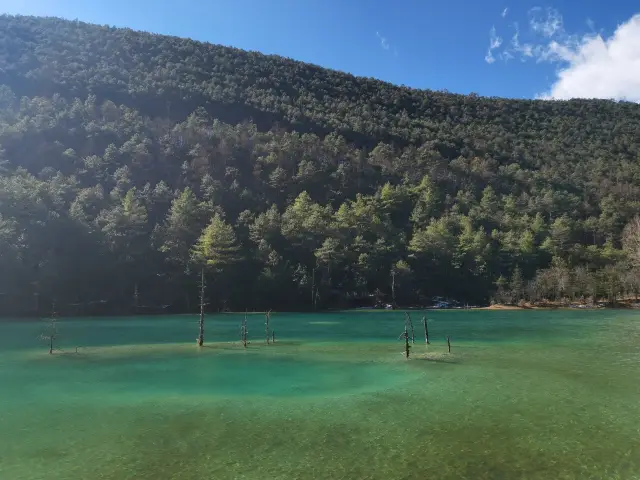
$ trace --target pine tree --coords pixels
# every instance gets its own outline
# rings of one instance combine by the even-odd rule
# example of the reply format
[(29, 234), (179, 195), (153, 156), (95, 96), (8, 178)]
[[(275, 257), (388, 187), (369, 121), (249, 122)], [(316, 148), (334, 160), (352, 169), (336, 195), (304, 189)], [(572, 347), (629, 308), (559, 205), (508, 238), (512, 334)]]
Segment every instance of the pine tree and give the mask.
[(523, 299), (524, 289), (524, 281), (520, 267), (516, 265), (512, 273), (510, 281), (510, 285), (512, 301), (516, 303)]
[(197, 342), (200, 347), (204, 342), (204, 294), (205, 270), (208, 269), (212, 270), (216, 273), (221, 273), (226, 266), (238, 260), (239, 247), (233, 227), (225, 222), (219, 214), (216, 214), (202, 233), (192, 250), (192, 258), (195, 263), (200, 266), (201, 274), (201, 311), (199, 325), (199, 334)]

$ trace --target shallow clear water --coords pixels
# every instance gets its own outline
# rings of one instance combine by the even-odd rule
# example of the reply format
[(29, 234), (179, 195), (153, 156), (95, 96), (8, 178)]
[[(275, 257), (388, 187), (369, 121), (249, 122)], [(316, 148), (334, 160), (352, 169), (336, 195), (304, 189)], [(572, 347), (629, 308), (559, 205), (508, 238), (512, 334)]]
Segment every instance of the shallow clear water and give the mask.
[[(193, 316), (61, 320), (60, 352), (51, 357), (38, 339), (44, 325), (30, 321), (0, 322), (0, 479), (201, 479), (205, 478), (290, 479), (439, 479), (517, 479), (640, 478), (640, 314), (621, 311), (577, 312), (528, 311), (524, 312), (454, 311), (429, 313), (432, 345), (426, 348), (419, 313), (413, 313), (417, 340), (409, 361), (402, 357), (402, 312), (354, 312), (311, 315), (273, 314), (277, 344), (264, 345), (264, 316), (249, 315), (250, 346), (245, 350), (237, 342), (241, 315), (220, 315), (207, 318), (207, 346), (199, 351), (195, 345), (197, 318)], [(452, 354), (446, 352), (445, 334), (452, 337)]]

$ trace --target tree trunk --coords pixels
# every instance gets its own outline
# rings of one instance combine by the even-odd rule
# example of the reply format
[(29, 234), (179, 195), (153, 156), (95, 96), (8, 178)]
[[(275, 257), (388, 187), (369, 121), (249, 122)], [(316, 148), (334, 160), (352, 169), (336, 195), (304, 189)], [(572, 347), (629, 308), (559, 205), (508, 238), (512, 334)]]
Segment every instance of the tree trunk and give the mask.
[(203, 346), (204, 340), (204, 305), (205, 307), (204, 298), (205, 289), (204, 276), (204, 268), (201, 269), (200, 302), (200, 307), (199, 330), (199, 335), (197, 341), (198, 346)]
[(138, 312), (139, 304), (139, 294), (138, 283), (136, 282), (134, 286), (134, 310), (136, 314)]
[(448, 352), (451, 353), (451, 347), (450, 338), (448, 335), (446, 338), (447, 340)]
[(409, 313), (407, 312), (405, 313), (406, 319), (406, 324), (407, 322), (411, 330), (411, 334), (412, 344), (415, 344), (415, 333), (413, 324)]
[(392, 306), (395, 310), (396, 306), (396, 301), (395, 282), (395, 278), (396, 274), (393, 270), (391, 274), (392, 278)]
[(430, 343), (429, 340), (429, 335), (428, 331), (427, 320), (426, 316), (423, 316), (423, 322), (425, 334), (425, 340), (427, 345), (431, 344)]
[(316, 299), (315, 284), (315, 273), (316, 269), (315, 266), (312, 270), (312, 276), (311, 291), (312, 309), (315, 310), (315, 306), (316, 302), (315, 297)]
[(266, 342), (268, 346), (270, 341), (269, 336), (269, 325), (270, 315), (270, 311), (265, 314), (265, 326)]
[(245, 313), (244, 319), (242, 323), (241, 330), (241, 338), (243, 345), (246, 350), (247, 346), (247, 316)]
[(405, 323), (404, 339), (405, 337), (405, 355), (407, 359), (409, 358), (410, 354), (409, 335), (408, 337), (407, 325)]

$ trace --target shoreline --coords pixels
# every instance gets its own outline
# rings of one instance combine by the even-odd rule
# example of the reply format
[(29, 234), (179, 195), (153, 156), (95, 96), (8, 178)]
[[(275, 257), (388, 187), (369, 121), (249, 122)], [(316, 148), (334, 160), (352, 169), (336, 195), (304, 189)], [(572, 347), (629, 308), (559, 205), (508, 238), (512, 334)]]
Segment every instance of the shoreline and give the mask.
[(617, 303), (615, 306), (602, 304), (591, 305), (583, 304), (550, 304), (538, 305), (526, 304), (522, 306), (518, 305), (496, 304), (485, 307), (481, 307), (473, 308), (473, 310), (507, 311), (512, 310), (632, 310), (640, 308), (640, 304), (636, 304), (635, 302), (626, 302), (622, 301)]
[[(272, 314), (294, 315), (344, 313), (373, 313), (396, 312), (427, 311), (515, 311), (538, 310), (640, 310), (640, 303), (626, 301), (618, 303), (614, 306), (601, 304), (593, 306), (589, 305), (557, 305), (553, 304), (535, 305), (528, 304), (522, 305), (495, 304), (487, 306), (478, 306), (450, 308), (442, 308), (426, 307), (422, 308), (412, 307), (399, 307), (395, 309), (369, 308), (358, 307), (345, 309), (331, 309), (311, 311), (306, 310), (296, 311), (283, 311), (279, 312), (271, 311)], [(131, 317), (155, 317), (198, 316), (197, 312), (191, 313), (142, 313), (120, 314), (86, 315), (60, 315), (59, 318), (72, 319), (121, 319)], [(33, 322), (37, 321), (50, 320), (50, 316), (0, 316), (0, 322), (15, 321)], [(205, 312), (206, 317), (233, 315), (246, 315), (250, 316), (263, 315), (267, 312), (254, 311), (250, 312), (242, 311), (227, 311), (225, 312)]]

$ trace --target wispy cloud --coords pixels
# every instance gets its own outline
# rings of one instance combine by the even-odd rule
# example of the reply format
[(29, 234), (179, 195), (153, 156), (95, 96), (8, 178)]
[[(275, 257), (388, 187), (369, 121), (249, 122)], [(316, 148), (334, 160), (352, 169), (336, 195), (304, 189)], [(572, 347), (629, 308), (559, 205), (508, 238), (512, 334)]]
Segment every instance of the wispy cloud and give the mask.
[(502, 38), (497, 35), (495, 26), (493, 26), (490, 31), (490, 42), (489, 47), (487, 53), (485, 57), (485, 61), (490, 64), (495, 62), (495, 58), (493, 54), (493, 51), (499, 48), (502, 44)]
[(528, 11), (529, 19), (529, 24), (533, 32), (541, 34), (546, 38), (550, 38), (557, 34), (564, 32), (563, 18), (557, 10), (549, 7), (544, 9), (540, 7), (534, 7)]
[(516, 21), (513, 25), (515, 32), (512, 38), (510, 48), (505, 49), (501, 54), (503, 56), (507, 56), (510, 58), (519, 57), (523, 62), (530, 58), (534, 57), (538, 46), (527, 43), (520, 43), (520, 32), (519, 25)]
[(506, 18), (507, 14), (508, 14), (508, 10), (509, 10), (507, 6), (503, 11), (501, 15), (503, 17), (501, 18)]
[(390, 49), (390, 45), (386, 37), (382, 36), (379, 32), (376, 32), (376, 35), (380, 43), (381, 48), (388, 51)]
[(490, 45), (485, 60), (489, 63), (493, 63), (498, 59), (506, 62), (514, 58), (525, 62), (531, 60), (537, 63), (547, 62), (557, 65), (558, 69), (549, 89), (538, 97), (547, 99), (592, 98), (623, 99), (640, 103), (640, 14), (637, 14), (617, 27), (614, 33), (608, 37), (601, 33), (596, 33), (595, 26), (592, 21), (586, 21), (590, 31), (579, 33), (568, 33), (565, 28), (562, 15), (556, 10), (548, 8), (534, 8), (528, 12), (528, 30), (521, 31), (517, 22), (511, 25), (513, 33), (510, 42), (504, 43), (494, 27), (490, 31)]

